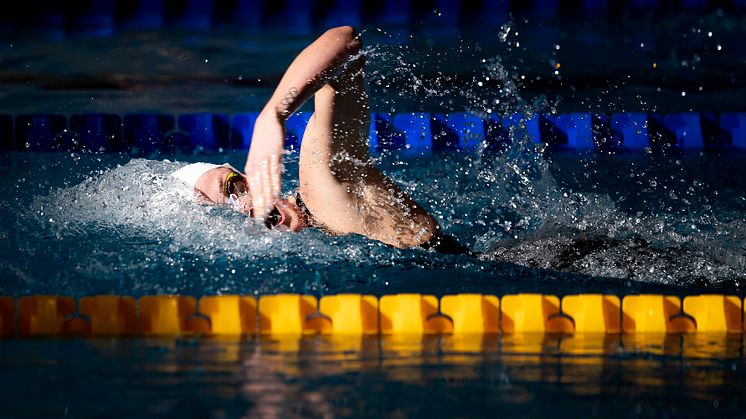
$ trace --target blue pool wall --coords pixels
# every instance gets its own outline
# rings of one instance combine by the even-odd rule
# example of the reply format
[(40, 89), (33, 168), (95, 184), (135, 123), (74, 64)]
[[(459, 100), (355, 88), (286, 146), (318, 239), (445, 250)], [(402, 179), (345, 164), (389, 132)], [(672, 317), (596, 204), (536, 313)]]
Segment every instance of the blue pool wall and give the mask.
[[(472, 152), (498, 149), (515, 138), (528, 137), (532, 142), (560, 150), (585, 151), (638, 151), (659, 149), (689, 151), (746, 151), (746, 112), (734, 112), (721, 114), (692, 112), (661, 114), (636, 112), (607, 114), (581, 112), (558, 114), (545, 114), (480, 117), (469, 113), (390, 113), (372, 112), (369, 135), (371, 152), (395, 151), (406, 157), (426, 156), (434, 153), (454, 151)], [(157, 152), (190, 152), (196, 149), (217, 151), (249, 148), (254, 124), (259, 112), (229, 114), (201, 112), (176, 115), (157, 113), (139, 113), (122, 115), (98, 113), (65, 115), (59, 114), (34, 114), (0, 115), (0, 151), (55, 151), (128, 152), (135, 154), (145, 154)], [(286, 146), (291, 149), (298, 149), (311, 112), (297, 112), (286, 121)]]
[(664, 16), (670, 13), (700, 13), (718, 10), (742, 14), (746, 11), (746, 0), (633, 0), (623, 1), (601, 0), (429, 0), (425, 1), (405, 0), (104, 0), (28, 0), (14, 4), (0, 15), (0, 34), (39, 34), (55, 38), (70, 36), (108, 37), (120, 31), (165, 29), (192, 31), (233, 30), (247, 31), (258, 30), (273, 30), (296, 34), (309, 34), (321, 28), (342, 25), (393, 27), (398, 26), (421, 25), (429, 26), (436, 30), (479, 28), (508, 21), (512, 17), (529, 17), (536, 20), (550, 20), (559, 17), (617, 17), (623, 15), (653, 15)]

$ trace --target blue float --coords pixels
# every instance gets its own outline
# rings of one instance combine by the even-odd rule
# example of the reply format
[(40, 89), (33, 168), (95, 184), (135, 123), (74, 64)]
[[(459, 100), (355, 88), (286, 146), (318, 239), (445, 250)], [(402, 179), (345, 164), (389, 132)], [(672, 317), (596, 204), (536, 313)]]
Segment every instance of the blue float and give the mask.
[(485, 138), (488, 147), (486, 149), (491, 151), (500, 149), (507, 145), (509, 145), (511, 140), (509, 130), (505, 129), (502, 124), (502, 118), (496, 114), (491, 114), (484, 120)]
[(525, 114), (515, 114), (501, 118), (501, 123), (504, 130), (509, 133), (513, 141), (517, 138), (520, 140), (525, 137), (535, 144), (541, 143), (541, 138), (539, 124), (539, 117), (535, 114), (523, 115)]
[(306, 111), (296, 112), (287, 119), (285, 123), (286, 133), (285, 146), (292, 150), (299, 150), (304, 132), (309, 121), (313, 113)]
[(15, 131), (16, 137), (16, 148), (21, 150), (34, 151), (52, 151), (58, 148), (56, 145), (60, 138), (67, 130), (67, 122), (65, 117), (61, 115), (39, 114), (31, 115), (20, 115), (16, 117)]
[(484, 120), (472, 114), (466, 113), (451, 113), (449, 114), (433, 114), (431, 117), (431, 126), (433, 149), (435, 151), (450, 150), (465, 150), (473, 152), (477, 150), (485, 141), (486, 137)]
[(524, 138), (528, 138), (532, 143), (540, 144), (539, 123), (539, 118), (535, 115), (529, 115), (515, 114), (507, 116), (501, 116), (497, 114), (490, 114), (488, 118), (484, 121), (485, 127), (485, 134), (488, 145), (488, 149), (492, 150), (501, 148), (512, 143), (517, 140), (521, 142)]
[(83, 148), (94, 151), (120, 151), (124, 148), (122, 141), (122, 126), (120, 116), (115, 114), (84, 114), (70, 116), (70, 130), (75, 133)]
[(200, 146), (209, 150), (218, 150), (230, 148), (230, 139), (229, 120), (227, 115), (204, 112), (199, 113), (189, 113), (180, 115), (178, 119), (178, 128), (189, 137), (189, 143), (195, 146)]
[(652, 113), (648, 115), (648, 123), (649, 146), (652, 151), (657, 151), (675, 148), (679, 148), (677, 144), (677, 135), (665, 122), (665, 116), (657, 113)]
[(682, 113), (673, 113), (665, 115), (663, 122), (666, 128), (668, 128), (674, 136), (676, 145), (684, 149), (703, 149), (704, 143), (699, 113), (691, 112), (684, 112)]
[(738, 113), (723, 113), (720, 117), (720, 127), (729, 135), (730, 143), (733, 147), (741, 149), (746, 149), (746, 113), (740, 112)]
[(231, 120), (230, 139), (231, 148), (246, 150), (250, 149), (251, 141), (255, 122), (260, 112), (247, 112), (233, 115)]
[(123, 123), (123, 136), (125, 145), (134, 148), (134, 151), (147, 154), (159, 150), (165, 139), (167, 133), (171, 131), (175, 128), (175, 119), (172, 115), (152, 113), (141, 114), (125, 115)]
[(621, 140), (617, 141), (626, 149), (639, 150), (649, 146), (650, 144), (648, 133), (648, 116), (644, 113), (613, 113), (611, 119), (611, 127), (616, 136)]
[(622, 137), (613, 130), (611, 126), (611, 120), (608, 115), (602, 114), (592, 114), (591, 118), (593, 141), (598, 151), (604, 151), (609, 152), (616, 151), (622, 147)]
[(594, 145), (591, 114), (579, 112), (575, 113), (542, 116), (543, 123), (541, 128), (542, 137), (542, 141), (548, 144), (561, 145), (565, 145), (570, 148), (578, 150), (589, 150), (594, 148)]
[(405, 143), (402, 154), (407, 157), (417, 157), (430, 155), (433, 150), (433, 146), (431, 128), (430, 114), (426, 113), (398, 113), (393, 116), (392, 124), (395, 129), (403, 134)]
[(368, 139), (369, 139), (369, 150), (370, 154), (376, 154), (380, 151), (380, 147), (378, 139), (379, 137), (379, 130), (377, 127), (376, 118), (377, 120), (377, 112), (372, 112), (370, 116), (370, 123)]
[(717, 149), (731, 146), (731, 141), (729, 133), (721, 128), (719, 121), (719, 115), (711, 112), (702, 112), (700, 115), (700, 125), (705, 149)]
[[(467, 113), (394, 113), (372, 112), (369, 131), (370, 153), (388, 150), (401, 150), (405, 156), (424, 156), (441, 151), (467, 151), (490, 150), (519, 139), (560, 148), (607, 151), (621, 148), (633, 150), (675, 147), (684, 150), (717, 149), (731, 147), (746, 149), (746, 113), (740, 112), (722, 114), (685, 112), (668, 114), (616, 113), (611, 116), (581, 112), (554, 115), (516, 114), (505, 117), (491, 115), (486, 119)], [(11, 116), (0, 114), (0, 149), (26, 149), (34, 151), (46, 151), (70, 149), (87, 149), (93, 151), (121, 151), (133, 147), (135, 152), (147, 153), (166, 149), (192, 150), (195, 146), (210, 150), (249, 149), (258, 112), (248, 112), (231, 115), (201, 112), (183, 114), (176, 118), (171, 115), (151, 113), (125, 115), (123, 119), (117, 114), (75, 114), (68, 119), (61, 115), (39, 114)], [(286, 147), (292, 150), (299, 148), (312, 112), (296, 112), (286, 122)]]
[(392, 115), (388, 113), (378, 112), (372, 112), (371, 117), (370, 142), (370, 150), (373, 154), (386, 150), (403, 150), (406, 144), (404, 134), (394, 128)]

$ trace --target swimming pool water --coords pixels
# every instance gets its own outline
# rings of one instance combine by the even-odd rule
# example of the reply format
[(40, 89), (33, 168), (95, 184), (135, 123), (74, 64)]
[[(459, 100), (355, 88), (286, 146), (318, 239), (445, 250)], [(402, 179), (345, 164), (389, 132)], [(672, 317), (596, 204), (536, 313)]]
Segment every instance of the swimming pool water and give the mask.
[[(691, 294), (713, 292), (740, 294), (746, 274), (746, 155), (732, 149), (683, 151), (675, 149), (602, 152), (578, 155), (539, 149), (518, 134), (505, 149), (473, 154), (459, 152), (403, 161), (396, 152), (377, 157), (380, 167), (437, 217), (444, 230), (483, 255), (476, 259), (393, 249), (359, 237), (331, 237), (313, 229), (297, 235), (271, 231), (227, 209), (199, 206), (169, 189), (168, 173), (185, 161), (209, 161), (242, 167), (246, 151), (172, 153), (2, 152), (0, 165), (0, 295), (57, 294), (80, 296), (108, 293), (135, 295), (177, 293), (190, 295), (355, 292), (379, 295), (401, 292), (454, 293), (460, 292), (569, 294), (582, 292)], [(300, 339), (0, 339), (0, 417), (72, 416), (305, 417), (455, 416), (658, 417), (741, 416), (744, 408), (744, 336), (697, 335), (604, 337), (511, 335), (476, 337), (441, 336), (344, 339), (317, 336)], [(517, 18), (501, 26), (467, 28), (457, 36), (425, 25), (364, 30), (372, 106), (374, 111), (472, 112), (480, 116), (580, 111), (611, 112), (743, 111), (746, 52), (743, 48), (744, 17), (710, 10), (705, 13), (533, 21)], [(0, 44), (0, 113), (179, 113), (205, 111), (231, 114), (259, 109), (295, 52), (311, 39), (305, 35), (162, 32), (120, 33), (110, 39), (69, 38), (52, 42), (32, 36), (6, 36)], [(289, 156), (285, 180), (286, 193), (296, 185), (297, 155)]]
[[(414, 24), (404, 27), (368, 26), (359, 28), (371, 52), (368, 58), (372, 110), (385, 112), (418, 111), (442, 112), (465, 111), (486, 113), (486, 109), (501, 110), (514, 92), (500, 91), (510, 80), (527, 103), (543, 104), (543, 110), (613, 112), (743, 111), (746, 55), (742, 41), (746, 27), (743, 14), (710, 12), (670, 13), (663, 19), (656, 15), (566, 16), (560, 19), (539, 20), (517, 16), (501, 24), (474, 23), (459, 30)], [(6, 35), (0, 43), (0, 113), (50, 112), (55, 113), (125, 113), (151, 111), (178, 113), (200, 111), (229, 113), (260, 109), (290, 62), (323, 28), (307, 35), (244, 31), (186, 32), (170, 30), (120, 33), (107, 39), (76, 37), (54, 40), (40, 36)], [(494, 74), (493, 63), (500, 62), (503, 75)], [(502, 98), (501, 107), (493, 101)]]
[[(578, 156), (560, 153), (545, 156), (528, 143), (494, 155), (444, 154), (427, 159), (403, 160), (395, 156), (381, 157), (378, 165), (434, 214), (444, 230), (483, 255), (477, 257), (437, 255), (420, 250), (398, 250), (358, 236), (331, 237), (316, 229), (294, 234), (270, 231), (228, 208), (197, 205), (176, 188), (168, 174), (181, 164), (167, 160), (229, 162), (239, 167), (245, 153), (162, 156), (151, 159), (112, 154), (7, 153), (0, 188), (4, 196), (0, 250), (1, 294), (58, 293), (75, 295), (179, 293), (186, 294), (302, 292), (318, 294), (343, 292), (388, 293), (405, 291), (502, 293), (516, 290), (549, 292), (592, 291), (623, 292), (662, 289), (739, 291), (746, 272), (743, 254), (746, 184), (743, 177), (733, 175), (743, 168), (743, 155), (696, 154), (662, 155), (631, 154)], [(285, 179), (286, 192), (297, 186), (297, 155), (289, 158)]]
[[(5, 417), (67, 416), (72, 417), (121, 417), (144, 416), (217, 418), (230, 417), (379, 417), (383, 416), (490, 417), (727, 417), (740, 416), (745, 406), (741, 391), (746, 380), (741, 339), (697, 341), (692, 338), (670, 337), (664, 346), (636, 346), (636, 342), (611, 340), (588, 344), (570, 338), (536, 337), (528, 344), (510, 336), (502, 338), (410, 337), (369, 338), (357, 340), (316, 337), (301, 340), (253, 339), (236, 340), (214, 339), (183, 340), (139, 339), (35, 340), (0, 341), (0, 367), (4, 371), (0, 386), (0, 412)], [(586, 353), (571, 353), (572, 346), (584, 348)]]

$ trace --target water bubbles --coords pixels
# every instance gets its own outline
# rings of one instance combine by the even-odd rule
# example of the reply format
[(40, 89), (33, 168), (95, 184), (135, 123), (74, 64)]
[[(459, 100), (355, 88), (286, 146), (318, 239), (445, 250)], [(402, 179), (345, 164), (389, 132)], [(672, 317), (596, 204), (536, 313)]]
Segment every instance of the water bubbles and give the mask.
[(501, 25), (500, 29), (498, 33), (498, 38), (501, 42), (505, 42), (511, 30), (511, 25), (510, 23), (506, 23), (502, 25)]

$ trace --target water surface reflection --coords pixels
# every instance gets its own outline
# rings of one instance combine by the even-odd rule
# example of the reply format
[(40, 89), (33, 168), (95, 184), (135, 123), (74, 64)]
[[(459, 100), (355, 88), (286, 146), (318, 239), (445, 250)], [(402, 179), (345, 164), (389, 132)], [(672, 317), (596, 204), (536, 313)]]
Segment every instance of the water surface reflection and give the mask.
[(640, 414), (664, 417), (741, 412), (746, 405), (739, 391), (746, 383), (742, 335), (626, 336), (603, 335), (561, 336), (523, 334), (500, 336), (392, 336), (359, 338), (317, 336), (301, 338), (281, 337), (238, 339), (156, 339), (8, 340), (0, 342), (0, 413), (4, 417), (51, 415), (129, 417), (148, 413), (185, 417), (288, 417), (407, 416), (424, 414), (440, 416), (624, 416)]

